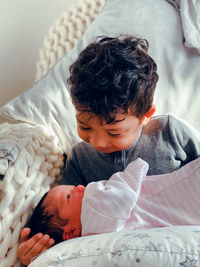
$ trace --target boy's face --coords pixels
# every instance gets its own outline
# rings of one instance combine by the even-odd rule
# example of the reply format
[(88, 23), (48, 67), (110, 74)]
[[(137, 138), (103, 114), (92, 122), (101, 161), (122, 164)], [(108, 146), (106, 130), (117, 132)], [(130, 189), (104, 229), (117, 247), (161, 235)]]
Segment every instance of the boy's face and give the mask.
[(94, 147), (100, 152), (105, 153), (111, 153), (116, 151), (120, 151), (128, 148), (132, 145), (136, 138), (139, 130), (140, 126), (146, 124), (147, 120), (145, 119), (140, 119), (128, 113), (118, 113), (113, 123), (107, 124), (105, 120), (100, 121), (98, 116), (93, 113), (89, 112), (83, 112), (77, 110), (76, 114), (78, 130), (78, 133), (81, 139), (90, 144)]
[(82, 201), (84, 195), (85, 187), (81, 185), (76, 186), (78, 187), (65, 185), (60, 185), (51, 189), (48, 193), (44, 201), (45, 211), (50, 214), (57, 214), (57, 215), (60, 219), (68, 221), (68, 224), (75, 225), (81, 229), (81, 224), (80, 217), (81, 213)]

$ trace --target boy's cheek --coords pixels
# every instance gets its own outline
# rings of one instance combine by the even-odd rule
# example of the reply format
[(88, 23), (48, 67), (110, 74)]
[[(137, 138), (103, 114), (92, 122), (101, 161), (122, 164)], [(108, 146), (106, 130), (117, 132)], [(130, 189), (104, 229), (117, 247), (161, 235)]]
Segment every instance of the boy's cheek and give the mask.
[(89, 143), (88, 139), (89, 141), (88, 134), (82, 132), (84, 131), (81, 131), (79, 128), (77, 131), (80, 138), (84, 141), (88, 143)]
[(128, 148), (134, 143), (135, 139), (133, 138), (127, 137), (122, 138), (120, 140), (120, 137), (117, 141), (117, 139), (113, 142), (113, 146), (116, 148), (116, 152), (118, 149), (118, 151), (127, 149)]

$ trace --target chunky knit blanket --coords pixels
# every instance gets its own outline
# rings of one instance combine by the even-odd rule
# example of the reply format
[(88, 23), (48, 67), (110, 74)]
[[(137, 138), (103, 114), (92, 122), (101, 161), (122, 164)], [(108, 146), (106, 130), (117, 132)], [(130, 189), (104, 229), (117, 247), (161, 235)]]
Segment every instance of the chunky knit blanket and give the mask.
[(15, 162), (14, 162), (5, 169), (3, 174), (1, 168), (0, 193), (0, 267), (21, 266), (16, 255), (21, 228), (23, 228), (32, 212), (33, 209), (39, 201), (45, 192), (49, 190), (50, 186), (56, 182), (56, 177), (59, 177), (60, 171), (63, 164), (63, 156), (62, 151), (58, 146), (55, 138), (49, 134), (47, 130), (40, 126), (31, 126), (25, 123), (13, 124), (5, 123), (0, 125), (0, 145), (5, 144), (10, 144), (16, 146), (19, 152)]
[(88, 27), (99, 13), (102, 9), (106, 1), (107, 0), (80, 0), (77, 4), (72, 6), (67, 13), (65, 12), (61, 17), (57, 19), (55, 23), (51, 26), (47, 35), (44, 39), (43, 47), (40, 50), (39, 56), (39, 60), (36, 65), (36, 75), (35, 79), (36, 81), (43, 77), (47, 72), (57, 61), (60, 58), (66, 53), (67, 53), (74, 47), (77, 42), (83, 35)]

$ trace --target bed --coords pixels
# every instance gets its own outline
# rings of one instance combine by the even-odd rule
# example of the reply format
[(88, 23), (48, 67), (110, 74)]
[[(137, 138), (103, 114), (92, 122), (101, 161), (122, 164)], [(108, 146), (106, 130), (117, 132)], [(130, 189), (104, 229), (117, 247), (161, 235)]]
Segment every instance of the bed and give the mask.
[[(61, 178), (63, 167), (63, 154), (67, 155), (73, 144), (80, 141), (76, 131), (75, 112), (69, 96), (68, 86), (66, 82), (68, 75), (68, 67), (74, 61), (81, 50), (97, 36), (102, 35), (116, 36), (121, 33), (126, 33), (145, 38), (150, 42), (150, 54), (157, 63), (160, 77), (155, 97), (155, 103), (157, 107), (157, 114), (169, 112), (176, 114), (193, 125), (200, 131), (199, 107), (200, 99), (200, 15), (200, 4), (194, 0), (122, 0), (93, 1), (83, 0), (77, 8), (80, 20), (73, 32), (73, 42), (69, 45), (70, 34), (69, 27), (65, 25), (64, 17), (50, 30), (47, 40), (55, 49), (42, 54), (38, 64), (37, 81), (23, 93), (0, 108), (0, 115), (12, 121), (12, 124), (4, 123), (0, 125), (0, 248), (0, 267), (20, 266), (16, 253), (20, 231), (27, 222), (33, 209), (43, 194)], [(30, 264), (31, 267), (40, 266), (68, 266), (72, 267), (85, 266), (200, 266), (200, 226), (175, 226), (163, 228), (158, 228), (107, 234), (77, 238), (72, 240), (61, 243), (42, 254)], [(63, 36), (62, 42), (58, 44), (52, 36), (60, 36), (60, 30)], [(43, 51), (49, 50), (49, 46), (44, 42)], [(84, 22), (86, 30), (79, 30)], [(72, 19), (72, 13), (67, 15), (69, 20)], [(86, 17), (80, 15), (84, 9)], [(92, 17), (90, 11), (94, 14)]]

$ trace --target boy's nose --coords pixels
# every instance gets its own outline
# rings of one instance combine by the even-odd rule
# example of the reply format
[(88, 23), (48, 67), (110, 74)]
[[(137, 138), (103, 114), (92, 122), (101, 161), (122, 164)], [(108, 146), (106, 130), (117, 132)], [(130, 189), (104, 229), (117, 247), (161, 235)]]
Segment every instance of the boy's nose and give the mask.
[(80, 192), (85, 190), (85, 187), (83, 185), (79, 185), (76, 187), (79, 192), (80, 190)]
[(100, 149), (105, 149), (108, 145), (107, 139), (106, 139), (104, 135), (100, 134), (97, 135), (96, 133), (94, 136), (93, 134), (90, 138), (90, 144), (94, 146), (97, 150)]

